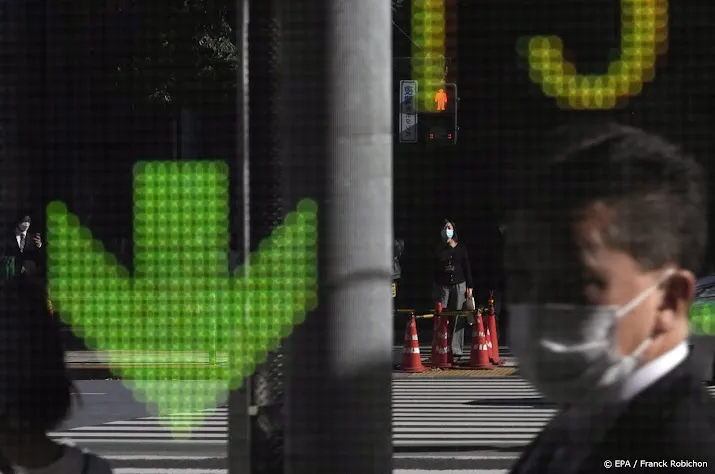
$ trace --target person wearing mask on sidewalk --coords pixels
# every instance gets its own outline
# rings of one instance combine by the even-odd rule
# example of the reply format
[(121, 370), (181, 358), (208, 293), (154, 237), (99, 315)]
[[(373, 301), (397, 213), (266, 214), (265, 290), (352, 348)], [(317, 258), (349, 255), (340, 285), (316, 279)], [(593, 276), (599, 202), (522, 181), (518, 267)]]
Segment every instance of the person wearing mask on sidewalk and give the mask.
[(49, 438), (48, 433), (59, 426), (69, 415), (73, 392), (73, 385), (65, 364), (59, 325), (50, 315), (46, 303), (46, 290), (35, 281), (26, 279), (14, 279), (0, 284), (0, 333), (2, 340), (0, 351), (0, 471), (4, 474), (109, 474), (113, 471), (105, 460), (76, 448), (61, 444)]
[(2, 271), (3, 279), (8, 279), (19, 275), (36, 276), (40, 257), (39, 253), (43, 246), (40, 233), (29, 232), (32, 222), (31, 217), (26, 213), (20, 213), (14, 221), (12, 225), (12, 229), (3, 236), (3, 241), (0, 247), (0, 259), (2, 259)]
[(597, 127), (573, 130), (565, 147), (533, 178), (506, 236), (507, 307), (510, 314), (510, 348), (517, 358), (520, 372), (545, 398), (559, 405), (560, 410), (512, 468), (512, 474), (591, 474), (623, 467), (640, 474), (656, 472), (683, 473), (713, 472), (715, 465), (715, 403), (694, 372), (687, 342), (689, 308), (693, 298), (695, 278), (707, 247), (707, 199), (702, 168), (676, 146), (641, 130), (608, 123)]
[(393, 298), (395, 298), (397, 294), (398, 281), (401, 277), (402, 273), (400, 261), (405, 248), (405, 243), (403, 239), (395, 239), (393, 247), (393, 273), (392, 278)]
[[(440, 302), (444, 311), (460, 311), (466, 299), (472, 297), (473, 283), (469, 258), (466, 246), (458, 241), (455, 224), (446, 218), (441, 231), (441, 241), (435, 252), (434, 269), (433, 301)], [(451, 349), (455, 359), (464, 354), (464, 333), (467, 323), (467, 317), (449, 317), (450, 327), (452, 331), (452, 344)]]

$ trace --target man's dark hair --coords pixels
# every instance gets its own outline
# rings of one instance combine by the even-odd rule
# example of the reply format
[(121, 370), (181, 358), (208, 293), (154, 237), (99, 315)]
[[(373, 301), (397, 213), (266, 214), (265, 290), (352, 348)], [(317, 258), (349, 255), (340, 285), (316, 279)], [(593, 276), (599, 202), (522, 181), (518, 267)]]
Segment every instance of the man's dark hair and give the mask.
[(28, 212), (24, 210), (20, 210), (22, 211), (18, 211), (15, 215), (15, 218), (14, 225), (16, 225), (26, 220), (30, 222), (32, 222), (31, 213)]
[(535, 210), (539, 220), (566, 220), (575, 212), (594, 202), (603, 202), (616, 213), (611, 228), (605, 237), (609, 244), (629, 253), (646, 271), (672, 263), (697, 273), (702, 263), (707, 243), (707, 201), (704, 172), (695, 160), (661, 137), (630, 127), (610, 123), (594, 127), (571, 127), (560, 130), (560, 137), (567, 142), (530, 184), (530, 191), (520, 208)]
[(51, 430), (65, 419), (70, 409), (73, 386), (65, 366), (60, 326), (48, 310), (46, 292), (42, 286), (26, 279), (15, 279), (0, 285), (0, 383), (0, 430), (7, 432), (39, 433)]

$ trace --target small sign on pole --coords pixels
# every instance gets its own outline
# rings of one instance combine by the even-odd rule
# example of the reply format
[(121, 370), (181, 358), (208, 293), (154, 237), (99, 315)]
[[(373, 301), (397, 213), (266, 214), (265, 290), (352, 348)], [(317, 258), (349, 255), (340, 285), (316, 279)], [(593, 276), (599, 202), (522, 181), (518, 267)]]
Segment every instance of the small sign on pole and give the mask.
[(400, 83), (400, 92), (399, 115), (400, 120), (399, 139), (400, 143), (418, 143), (418, 120), (417, 103), (418, 81), (414, 80), (402, 80)]

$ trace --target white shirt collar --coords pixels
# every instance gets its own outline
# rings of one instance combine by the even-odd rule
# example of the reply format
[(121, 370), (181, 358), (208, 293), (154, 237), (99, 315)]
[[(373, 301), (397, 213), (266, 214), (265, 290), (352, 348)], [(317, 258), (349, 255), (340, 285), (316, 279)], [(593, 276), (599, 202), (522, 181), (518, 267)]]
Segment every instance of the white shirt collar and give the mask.
[(19, 231), (19, 229), (16, 229), (16, 236), (25, 235), (25, 237), (29, 229), (25, 231)]
[(685, 360), (689, 352), (689, 348), (687, 342), (682, 343), (636, 370), (630, 378), (626, 382), (621, 392), (621, 400), (626, 401), (630, 400), (659, 380), (668, 373)]

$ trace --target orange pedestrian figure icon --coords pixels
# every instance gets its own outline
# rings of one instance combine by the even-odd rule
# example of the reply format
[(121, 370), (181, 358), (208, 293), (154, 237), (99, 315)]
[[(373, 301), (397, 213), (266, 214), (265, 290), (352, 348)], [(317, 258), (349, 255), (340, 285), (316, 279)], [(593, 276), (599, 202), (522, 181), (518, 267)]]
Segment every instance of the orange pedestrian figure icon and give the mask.
[(447, 95), (444, 90), (440, 88), (436, 94), (435, 93), (435, 98), (434, 100), (437, 105), (437, 111), (445, 111), (446, 109), (446, 105), (448, 100)]

